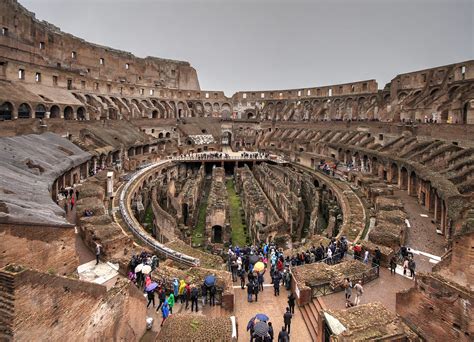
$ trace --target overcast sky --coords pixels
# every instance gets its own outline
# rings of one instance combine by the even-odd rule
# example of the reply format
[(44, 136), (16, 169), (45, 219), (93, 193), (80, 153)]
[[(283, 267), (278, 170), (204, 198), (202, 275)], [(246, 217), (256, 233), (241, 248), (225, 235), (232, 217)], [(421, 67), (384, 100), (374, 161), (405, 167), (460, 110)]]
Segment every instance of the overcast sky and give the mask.
[(335, 84), (375, 78), (381, 88), (397, 74), (466, 60), (474, 58), (474, 0), (406, 0), (400, 1), (378, 0), (172, 0), (20, 0), (21, 4), (36, 14), (37, 18), (51, 22), (65, 31), (90, 41), (131, 52), (140, 57), (155, 56), (188, 61), (196, 68), (202, 90), (224, 90), (228, 96), (239, 90), (262, 90), (296, 88)]

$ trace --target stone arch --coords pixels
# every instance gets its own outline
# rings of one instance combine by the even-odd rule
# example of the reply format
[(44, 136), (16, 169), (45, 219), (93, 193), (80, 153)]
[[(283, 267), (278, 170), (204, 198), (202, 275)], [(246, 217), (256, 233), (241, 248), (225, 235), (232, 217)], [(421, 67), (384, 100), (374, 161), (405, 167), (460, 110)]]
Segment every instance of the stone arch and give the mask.
[(152, 118), (155, 119), (159, 118), (159, 114), (158, 110), (153, 110), (152, 113)]
[(207, 101), (204, 105), (204, 116), (207, 117), (212, 116), (212, 104), (208, 102)]
[(230, 104), (228, 103), (224, 103), (221, 108), (221, 117), (224, 119), (230, 119), (232, 114), (232, 110)]
[(439, 88), (435, 88), (431, 90), (429, 94), (429, 95), (433, 97), (436, 96), (440, 89)]
[(46, 106), (42, 104), (38, 104), (35, 109), (35, 118), (41, 119), (45, 118), (47, 109), (46, 110)]
[(408, 189), (409, 195), (414, 196), (418, 195), (417, 194), (418, 179), (416, 174), (414, 170), (410, 173), (409, 180)]
[(31, 107), (26, 103), (22, 103), (18, 108), (18, 119), (27, 119), (31, 117)]
[(390, 170), (390, 179), (387, 180), (391, 183), (397, 184), (398, 183), (399, 175), (399, 169), (396, 163), (391, 163)]
[(60, 118), (60, 109), (57, 105), (53, 105), (50, 109), (50, 118)]
[(14, 109), (13, 105), (9, 102), (4, 102), (0, 107), (0, 121), (7, 120), (12, 120), (13, 118), (13, 109)]
[(401, 167), (400, 169), (399, 180), (399, 188), (403, 190), (407, 190), (408, 186), (408, 172), (406, 168), (405, 167)]
[(85, 108), (81, 106), (77, 110), (77, 116), (78, 120), (86, 120), (86, 113)]
[(223, 243), (223, 227), (219, 225), (216, 225), (212, 226), (212, 243)]
[(67, 120), (74, 120), (74, 112), (72, 107), (70, 106), (66, 106), (64, 109), (64, 119)]

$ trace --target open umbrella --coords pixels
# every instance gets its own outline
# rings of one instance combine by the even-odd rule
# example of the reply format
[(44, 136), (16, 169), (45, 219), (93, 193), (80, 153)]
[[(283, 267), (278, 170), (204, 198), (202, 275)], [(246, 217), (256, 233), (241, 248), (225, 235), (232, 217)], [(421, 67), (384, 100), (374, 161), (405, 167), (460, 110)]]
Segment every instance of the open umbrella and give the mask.
[(159, 285), (155, 282), (153, 282), (144, 289), (148, 292), (155, 290), (158, 286)]
[(258, 314), (254, 317), (261, 321), (266, 322), (270, 319), (269, 318), (266, 314)]
[(249, 263), (254, 264), (258, 262), (259, 260), (259, 256), (257, 255), (251, 255), (249, 258)]
[(204, 283), (205, 285), (210, 287), (211, 286), (215, 285), (216, 279), (214, 275), (209, 275), (205, 277)]
[(254, 266), (253, 271), (260, 272), (262, 272), (265, 268), (265, 264), (263, 262), (259, 261), (257, 262), (256, 262)]
[(140, 264), (136, 266), (134, 272), (135, 270), (135, 273), (141, 272), (144, 265), (142, 264)]
[(250, 319), (247, 325), (247, 331), (248, 331), (255, 325), (255, 321), (256, 317), (254, 317)]
[(152, 270), (152, 269), (150, 265), (145, 265), (141, 268), (143, 269), (141, 270), (143, 274), (149, 274)]
[(267, 336), (269, 329), (269, 327), (267, 323), (263, 322), (257, 322), (254, 327), (254, 334), (258, 336), (263, 337)]

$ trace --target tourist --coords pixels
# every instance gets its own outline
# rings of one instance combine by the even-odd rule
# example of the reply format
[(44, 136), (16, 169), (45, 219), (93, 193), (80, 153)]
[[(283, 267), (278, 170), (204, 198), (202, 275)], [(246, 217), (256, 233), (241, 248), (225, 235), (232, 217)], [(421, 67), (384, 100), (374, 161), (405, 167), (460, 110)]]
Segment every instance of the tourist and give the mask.
[(280, 332), (278, 336), (278, 342), (289, 342), (289, 335), (286, 330), (284, 326), (283, 326), (281, 331)]
[(239, 271), (239, 275), (241, 283), (241, 289), (244, 289), (245, 287), (245, 271), (246, 270), (242, 269)]
[(159, 304), (156, 310), (158, 312), (163, 304), (166, 300), (166, 292), (164, 288), (160, 288), (158, 292)]
[(210, 300), (209, 305), (211, 306), (215, 306), (215, 299), (217, 290), (215, 285), (213, 285), (210, 289)]
[(100, 253), (101, 255), (102, 250), (102, 246), (98, 243), (96, 241), (96, 265), (100, 264), (99, 263)]
[(364, 254), (363, 263), (368, 264), (369, 256), (369, 252), (367, 249)]
[(162, 311), (162, 319), (161, 326), (162, 328), (163, 324), (170, 314), (171, 313), (169, 304), (167, 300), (166, 299), (161, 309)]
[(247, 288), (248, 302), (252, 302), (253, 300), (253, 284), (254, 283), (251, 282), (247, 283)]
[(414, 278), (415, 276), (415, 272), (416, 264), (413, 257), (409, 261), (408, 265), (410, 272), (410, 277)]
[(354, 286), (355, 292), (356, 290), (356, 295), (354, 303), (355, 305), (359, 305), (362, 294), (363, 296), (364, 290), (362, 285), (362, 281), (360, 281)]
[(152, 302), (153, 304), (152, 308), (153, 307), (155, 306), (155, 295), (154, 291), (147, 291), (147, 295), (148, 301), (147, 308), (147, 310), (149, 306)]
[(197, 287), (195, 286), (194, 285), (191, 291), (191, 310), (192, 312), (195, 306), (196, 312), (198, 312), (198, 303), (199, 291)]
[(408, 268), (409, 264), (409, 262), (408, 257), (405, 257), (403, 264), (403, 275), (406, 276), (406, 272)]
[(201, 286), (202, 304), (204, 306), (206, 304), (207, 300), (207, 293), (208, 289), (206, 285), (206, 284), (202, 283), (204, 284)]
[(76, 200), (79, 200), (79, 192), (76, 188), (75, 194)]
[(177, 278), (174, 278), (173, 283), (173, 290), (174, 298), (178, 298), (179, 292), (179, 282)]
[(191, 298), (191, 288), (190, 284), (186, 284), (185, 289), (184, 298), (185, 296), (185, 308), (187, 311), (189, 304), (189, 302)]
[(274, 292), (274, 296), (279, 296), (280, 292), (280, 277), (275, 276), (275, 278), (273, 282)]
[(391, 274), (395, 274), (396, 273), (397, 259), (395, 255), (391, 257), (390, 262), (390, 270)]
[(258, 281), (256, 280), (255, 279), (252, 283), (253, 288), (253, 292), (255, 295), (255, 302), (258, 302), (258, 298), (259, 288)]
[(185, 294), (186, 284), (184, 280), (182, 280), (184, 279), (180, 280), (178, 290), (178, 295), (177, 299), (179, 299), (182, 305), (184, 303), (185, 299)]
[(175, 303), (175, 297), (173, 293), (170, 293), (170, 294), (167, 300), (169, 307), (169, 311), (171, 315), (173, 312), (173, 307)]
[(268, 333), (268, 337), (264, 340), (266, 341), (270, 341), (270, 342), (274, 340), (274, 332), (273, 327), (271, 322), (268, 322), (268, 326), (269, 328)]
[(284, 328), (288, 333), (289, 336), (291, 334), (290, 330), (291, 326), (292, 315), (293, 316), (290, 311), (290, 308), (288, 307), (287, 306), (285, 314), (283, 315), (284, 323)]
[(261, 273), (259, 272), (257, 276), (258, 283), (260, 291), (263, 291), (264, 278), (264, 274), (262, 271)]
[(352, 289), (353, 285), (349, 278), (345, 278), (343, 285), (345, 293), (345, 296), (346, 302), (349, 301), (352, 293)]
[(290, 313), (294, 314), (295, 312), (295, 299), (296, 299), (292, 291), (288, 297), (288, 306), (290, 309)]

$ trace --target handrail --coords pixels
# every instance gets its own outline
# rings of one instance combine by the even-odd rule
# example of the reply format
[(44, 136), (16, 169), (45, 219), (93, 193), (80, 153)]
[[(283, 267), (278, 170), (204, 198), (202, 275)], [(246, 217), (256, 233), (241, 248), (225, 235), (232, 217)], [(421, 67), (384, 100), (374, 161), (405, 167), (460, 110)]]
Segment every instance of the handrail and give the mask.
[(189, 266), (200, 266), (200, 260), (167, 247), (157, 241), (149, 235), (135, 217), (131, 213), (131, 208), (129, 198), (129, 188), (136, 183), (137, 180), (149, 171), (159, 166), (165, 165), (171, 161), (169, 160), (163, 160), (165, 161), (160, 161), (141, 170), (133, 174), (130, 179), (125, 185), (120, 195), (119, 208), (124, 221), (131, 232), (144, 243), (158, 252), (173, 260)]

